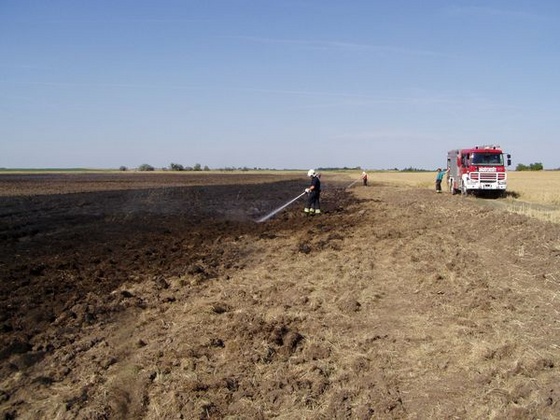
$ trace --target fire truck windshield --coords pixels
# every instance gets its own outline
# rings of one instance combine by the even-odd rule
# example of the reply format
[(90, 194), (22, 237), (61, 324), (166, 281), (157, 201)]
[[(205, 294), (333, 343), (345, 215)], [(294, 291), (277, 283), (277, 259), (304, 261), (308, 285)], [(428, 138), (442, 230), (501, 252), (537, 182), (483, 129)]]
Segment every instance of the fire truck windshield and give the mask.
[(503, 155), (494, 153), (473, 153), (472, 156), (471, 161), (473, 165), (496, 165), (503, 166)]

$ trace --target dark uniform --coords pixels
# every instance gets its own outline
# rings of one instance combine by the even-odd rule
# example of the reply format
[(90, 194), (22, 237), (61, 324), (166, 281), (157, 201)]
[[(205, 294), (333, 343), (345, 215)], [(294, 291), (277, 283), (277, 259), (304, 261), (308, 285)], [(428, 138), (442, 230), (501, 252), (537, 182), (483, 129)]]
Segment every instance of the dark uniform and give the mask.
[(308, 200), (307, 205), (304, 209), (304, 213), (309, 214), (321, 214), (320, 206), (320, 202), (321, 184), (319, 176), (313, 170), (309, 170), (308, 174), (311, 178), (311, 186), (305, 190), (308, 194)]

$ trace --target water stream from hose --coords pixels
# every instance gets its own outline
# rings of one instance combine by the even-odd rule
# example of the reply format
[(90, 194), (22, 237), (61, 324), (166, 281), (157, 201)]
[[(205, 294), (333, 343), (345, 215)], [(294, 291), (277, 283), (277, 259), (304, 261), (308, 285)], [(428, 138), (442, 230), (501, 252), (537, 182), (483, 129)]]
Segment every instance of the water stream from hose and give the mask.
[(346, 188), (347, 189), (351, 187), (356, 183), (362, 179), (360, 178), (357, 179), (348, 185)]
[(278, 208), (273, 211), (267, 215), (257, 220), (257, 224), (263, 222), (267, 220), (297, 200), (301, 197), (306, 194), (304, 191), (303, 193), (299, 195), (285, 204)]

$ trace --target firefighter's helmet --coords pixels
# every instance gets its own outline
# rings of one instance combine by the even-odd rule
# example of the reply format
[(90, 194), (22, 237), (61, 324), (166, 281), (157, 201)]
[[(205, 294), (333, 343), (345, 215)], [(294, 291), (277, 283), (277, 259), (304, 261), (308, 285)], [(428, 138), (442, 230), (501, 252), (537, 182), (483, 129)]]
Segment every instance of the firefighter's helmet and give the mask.
[(309, 178), (310, 177), (311, 177), (315, 175), (315, 173), (314, 169), (310, 169), (307, 174)]

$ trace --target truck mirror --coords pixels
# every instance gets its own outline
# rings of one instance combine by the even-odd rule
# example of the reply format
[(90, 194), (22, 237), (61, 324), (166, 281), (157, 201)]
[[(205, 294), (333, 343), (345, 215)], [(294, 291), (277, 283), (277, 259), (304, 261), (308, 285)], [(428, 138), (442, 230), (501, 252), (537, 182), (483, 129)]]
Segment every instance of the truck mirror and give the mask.
[(508, 166), (511, 166), (511, 159), (508, 158), (507, 163)]

